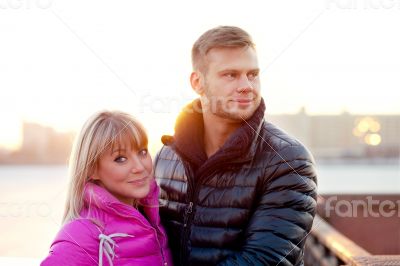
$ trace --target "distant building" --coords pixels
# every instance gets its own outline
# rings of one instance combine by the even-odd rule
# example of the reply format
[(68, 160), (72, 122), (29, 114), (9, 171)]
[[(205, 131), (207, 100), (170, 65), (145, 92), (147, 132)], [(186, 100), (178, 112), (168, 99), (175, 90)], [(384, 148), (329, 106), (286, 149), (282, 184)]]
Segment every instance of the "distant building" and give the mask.
[(267, 115), (266, 119), (280, 127), (303, 142), (313, 153), (315, 157), (324, 158), (344, 158), (377, 157), (400, 157), (400, 115), (353, 115), (345, 112), (340, 115), (307, 115), (304, 108), (298, 113), (293, 115)]
[[(308, 115), (303, 107), (297, 114), (289, 115), (267, 115), (266, 120), (275, 124), (304, 143), (312, 152), (315, 157), (319, 159), (354, 158), (400, 158), (400, 115), (354, 115), (344, 112), (339, 115)], [(20, 150), (12, 152), (0, 149), (0, 163), (67, 163), (68, 158), (71, 150), (74, 134), (57, 132), (52, 128), (32, 123), (23, 123), (23, 141)]]
[(14, 152), (9, 156), (2, 158), (1, 162), (6, 163), (67, 163), (68, 158), (71, 150), (73, 138), (73, 133), (63, 133), (57, 132), (52, 128), (33, 123), (23, 122), (23, 139), (21, 147), (19, 150)]

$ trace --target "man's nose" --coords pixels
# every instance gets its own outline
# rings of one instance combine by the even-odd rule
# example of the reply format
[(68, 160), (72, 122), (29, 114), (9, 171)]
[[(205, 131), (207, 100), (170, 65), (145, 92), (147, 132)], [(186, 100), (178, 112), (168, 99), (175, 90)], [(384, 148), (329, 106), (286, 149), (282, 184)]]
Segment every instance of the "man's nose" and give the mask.
[(250, 81), (246, 75), (244, 75), (244, 76), (240, 78), (239, 83), (237, 89), (238, 92), (241, 93), (248, 93), (252, 91), (253, 89), (253, 85), (251, 81)]

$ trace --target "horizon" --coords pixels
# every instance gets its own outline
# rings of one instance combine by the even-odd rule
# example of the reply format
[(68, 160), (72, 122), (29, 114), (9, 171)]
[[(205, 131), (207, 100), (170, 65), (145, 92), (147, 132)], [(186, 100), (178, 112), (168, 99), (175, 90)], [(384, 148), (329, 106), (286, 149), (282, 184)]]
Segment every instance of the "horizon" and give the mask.
[[(18, 137), (16, 142), (10, 143), (0, 141), (0, 151), (11, 152), (20, 150), (22, 144), (23, 138), (23, 124), (32, 124), (37, 125), (43, 128), (48, 128), (53, 131), (57, 134), (71, 134), (75, 136), (79, 131), (81, 126), (79, 126), (68, 128), (58, 128), (55, 126), (47, 124), (43, 124), (39, 122), (25, 120), (20, 122), (18, 132)], [(304, 114), (309, 117), (319, 117), (323, 116), (330, 117), (349, 115), (349, 116), (372, 117), (399, 116), (400, 118), (400, 113), (387, 114), (383, 113), (376, 113), (372, 114), (366, 113), (351, 113), (345, 110), (339, 113), (311, 113), (307, 112), (306, 108), (302, 106), (297, 112), (293, 113), (270, 113), (266, 112), (264, 116), (268, 119), (268, 116), (293, 116), (300, 115)], [(174, 123), (169, 124), (169, 128), (163, 132), (150, 131), (148, 128), (148, 122), (143, 119), (142, 123), (143, 123), (147, 131), (151, 145), (152, 146), (159, 146), (153, 142), (158, 142), (162, 135), (169, 134), (173, 134), (174, 130), (175, 121), (174, 119)], [(175, 117), (169, 116), (173, 118)]]

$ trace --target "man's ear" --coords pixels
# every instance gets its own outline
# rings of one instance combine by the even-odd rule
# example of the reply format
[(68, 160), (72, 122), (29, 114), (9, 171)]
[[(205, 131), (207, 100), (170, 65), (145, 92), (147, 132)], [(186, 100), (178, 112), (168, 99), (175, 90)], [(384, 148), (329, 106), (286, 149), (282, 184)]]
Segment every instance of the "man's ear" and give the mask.
[(204, 93), (203, 82), (204, 84), (204, 77), (200, 71), (193, 71), (190, 76), (190, 81), (192, 88), (198, 95), (202, 96)]

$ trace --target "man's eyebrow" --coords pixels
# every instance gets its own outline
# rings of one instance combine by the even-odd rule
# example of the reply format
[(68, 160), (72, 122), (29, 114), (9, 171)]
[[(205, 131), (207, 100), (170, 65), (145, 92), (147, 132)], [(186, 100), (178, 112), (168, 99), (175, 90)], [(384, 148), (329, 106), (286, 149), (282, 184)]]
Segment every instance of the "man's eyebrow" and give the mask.
[(237, 69), (236, 69), (225, 69), (218, 71), (218, 73), (232, 72), (236, 72), (234, 73), (239, 72), (241, 71)]
[(234, 69), (227, 68), (229, 69), (225, 69), (218, 71), (218, 73), (233, 72), (240, 72), (244, 71), (249, 72), (258, 72), (261, 70), (258, 68), (256, 68), (248, 70)]

